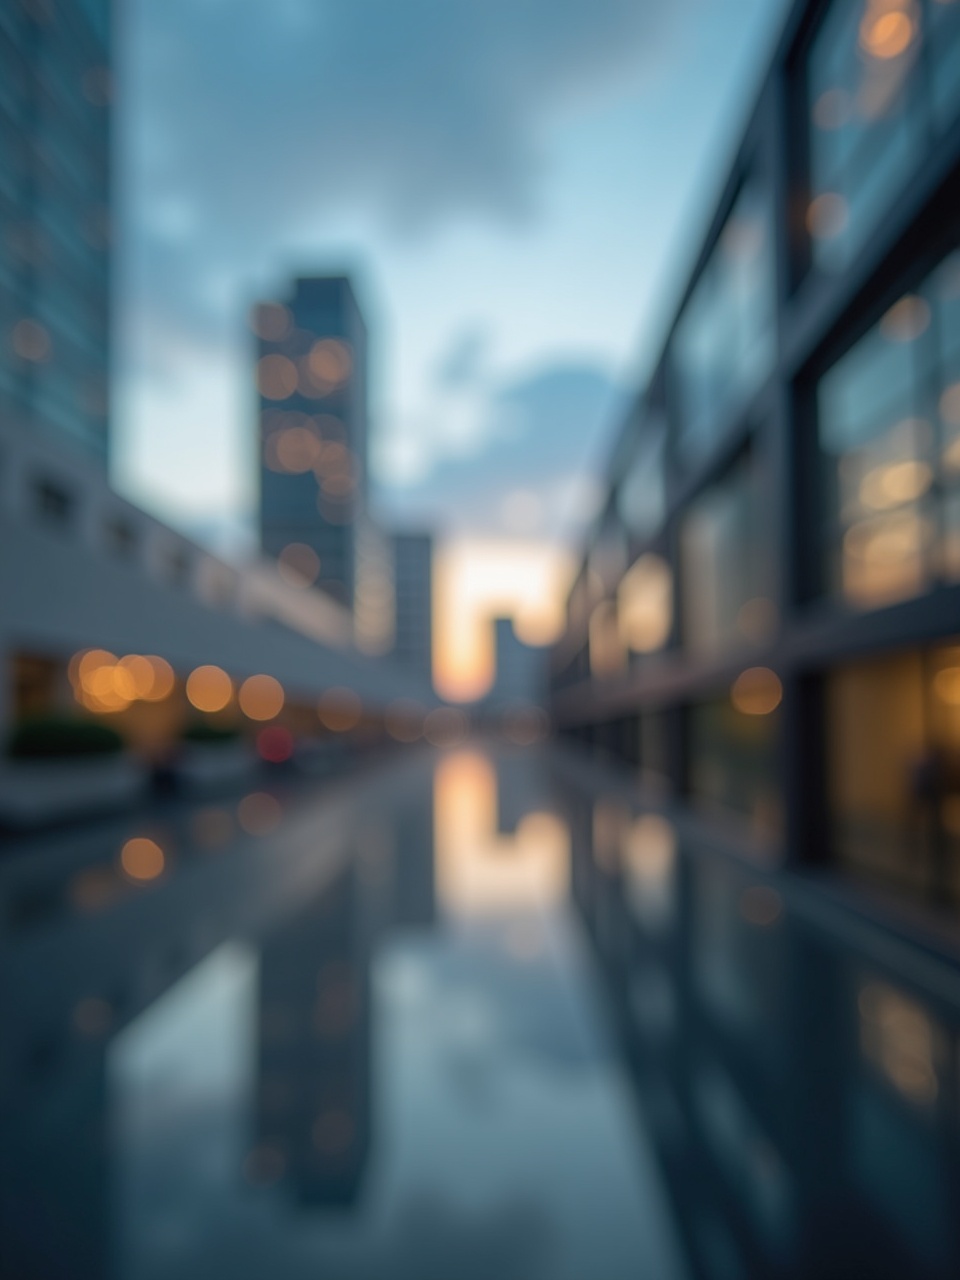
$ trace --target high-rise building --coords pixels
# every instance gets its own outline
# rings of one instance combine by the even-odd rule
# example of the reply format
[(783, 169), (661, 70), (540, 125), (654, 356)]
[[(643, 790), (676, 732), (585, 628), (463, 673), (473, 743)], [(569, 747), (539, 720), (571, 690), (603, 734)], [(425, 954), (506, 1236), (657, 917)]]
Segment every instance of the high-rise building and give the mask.
[(257, 381), (260, 397), (261, 492), (260, 499), (260, 534), (263, 551), (277, 558), (282, 575), (292, 580), (316, 585), (350, 608), (354, 602), (357, 561), (357, 525), (365, 510), (367, 459), (367, 333), (351, 283), (345, 275), (297, 279), (291, 299), (259, 304), (252, 319), (258, 339)]
[(110, 118), (111, 0), (24, 0), (0, 5), (0, 421), (67, 435), (105, 462), (108, 447)]
[(393, 539), (394, 565), (394, 657), (410, 670), (417, 670), (429, 683), (432, 673), (432, 578), (433, 540), (429, 534), (396, 534)]
[(517, 637), (512, 618), (498, 618), (494, 620), (495, 674), (493, 685), (485, 699), (486, 704), (492, 708), (500, 707), (541, 706), (546, 702), (548, 677), (548, 650), (543, 647), (529, 645)]

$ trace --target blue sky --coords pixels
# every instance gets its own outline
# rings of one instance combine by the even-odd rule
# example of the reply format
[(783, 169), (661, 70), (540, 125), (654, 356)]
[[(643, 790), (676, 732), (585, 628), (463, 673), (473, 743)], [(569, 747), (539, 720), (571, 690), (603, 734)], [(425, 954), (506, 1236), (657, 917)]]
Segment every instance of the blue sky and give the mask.
[(247, 312), (254, 298), (276, 296), (292, 274), (347, 268), (355, 272), (372, 338), (373, 478), (380, 510), (395, 521), (433, 524), (450, 532), (573, 539), (583, 524), (623, 398), (653, 356), (784, 13), (779, 0), (365, 0), (128, 0), (120, 23), (118, 324), (115, 479), (127, 494), (183, 527), (210, 533), (248, 521), (255, 495), (255, 422)]

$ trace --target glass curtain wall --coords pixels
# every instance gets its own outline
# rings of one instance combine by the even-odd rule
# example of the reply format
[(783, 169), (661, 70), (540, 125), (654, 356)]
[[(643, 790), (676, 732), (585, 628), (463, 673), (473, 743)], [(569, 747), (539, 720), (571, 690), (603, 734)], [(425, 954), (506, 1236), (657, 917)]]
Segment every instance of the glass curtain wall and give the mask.
[(772, 225), (767, 190), (756, 175), (745, 182), (714, 249), (681, 316), (673, 340), (671, 357), (677, 436), (677, 457), (681, 465), (691, 465), (707, 455), (718, 439), (730, 415), (743, 405), (770, 371), (776, 350), (775, 329), (776, 299)]
[(807, 215), (814, 265), (827, 270), (841, 269), (872, 232), (893, 196), (901, 190), (921, 155), (935, 145), (937, 136), (956, 116), (960, 100), (960, 2), (956, 0), (834, 0), (811, 48), (807, 71), (810, 148), (811, 201)]
[(954, 253), (924, 282), (919, 292), (902, 297), (820, 382), (818, 402), (827, 544), (823, 555), (826, 589), (856, 607), (871, 608), (922, 594), (936, 582), (960, 579), (960, 253)]

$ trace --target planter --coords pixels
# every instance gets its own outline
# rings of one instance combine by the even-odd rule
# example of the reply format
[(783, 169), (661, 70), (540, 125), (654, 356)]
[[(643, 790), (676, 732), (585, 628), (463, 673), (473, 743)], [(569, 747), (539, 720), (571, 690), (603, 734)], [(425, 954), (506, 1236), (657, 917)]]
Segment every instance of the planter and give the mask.
[(173, 765), (173, 776), (178, 787), (190, 793), (203, 793), (231, 787), (248, 780), (258, 767), (259, 760), (245, 742), (230, 741), (218, 743), (187, 743), (183, 745)]
[(76, 818), (126, 808), (141, 798), (146, 790), (147, 772), (140, 762), (125, 756), (95, 756), (41, 760), (0, 760), (0, 823), (13, 828), (32, 828)]

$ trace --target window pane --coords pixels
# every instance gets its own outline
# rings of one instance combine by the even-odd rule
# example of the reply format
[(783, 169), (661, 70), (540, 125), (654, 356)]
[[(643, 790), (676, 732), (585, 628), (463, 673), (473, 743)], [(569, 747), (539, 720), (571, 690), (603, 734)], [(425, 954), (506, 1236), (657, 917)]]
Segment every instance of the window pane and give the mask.
[(952, 254), (915, 293), (904, 296), (821, 381), (819, 389), (819, 437), (824, 463), (823, 491), (826, 514), (825, 582), (828, 589), (859, 607), (871, 608), (911, 597), (928, 590), (938, 579), (955, 580), (960, 576), (957, 518), (960, 483), (960, 255)]
[(617, 596), (617, 609), (621, 641), (629, 651), (640, 654), (654, 652), (665, 645), (669, 637), (673, 615), (673, 587), (672, 574), (669, 564), (656, 554), (645, 554), (639, 558), (624, 576), (619, 585)]
[(879, 5), (875, 0), (835, 0), (812, 48), (808, 66), (812, 199), (807, 218), (816, 265), (829, 269), (840, 268), (871, 231), (894, 192), (901, 187), (919, 151), (927, 143), (925, 85), (918, 71), (923, 34), (923, 7), (918, 0), (893, 0)]
[(827, 687), (829, 787), (835, 849), (843, 864), (923, 894), (960, 901), (960, 647), (944, 647), (929, 654), (913, 653), (857, 664), (832, 673)]
[(757, 835), (766, 836), (778, 833), (781, 825), (781, 807), (776, 771), (776, 753), (779, 715), (775, 706), (767, 712), (743, 711), (728, 696), (692, 707), (690, 715), (689, 780), (691, 796), (711, 807), (747, 818)]
[(635, 538), (647, 538), (656, 533), (663, 519), (665, 510), (664, 463), (665, 434), (662, 424), (645, 424), (632, 461), (617, 492), (617, 509), (625, 527)]
[(678, 324), (672, 347), (673, 378), (678, 412), (678, 451), (681, 461), (694, 461), (709, 451), (728, 414), (746, 400), (770, 369), (775, 351), (775, 287), (771, 229), (767, 194), (757, 180), (751, 180), (743, 189)]
[(776, 609), (771, 597), (770, 533), (766, 518), (761, 469), (756, 458), (748, 454), (690, 504), (680, 530), (680, 549), (683, 580), (683, 636), (685, 647), (696, 653), (715, 653), (748, 641), (761, 642), (769, 638), (776, 625)]

